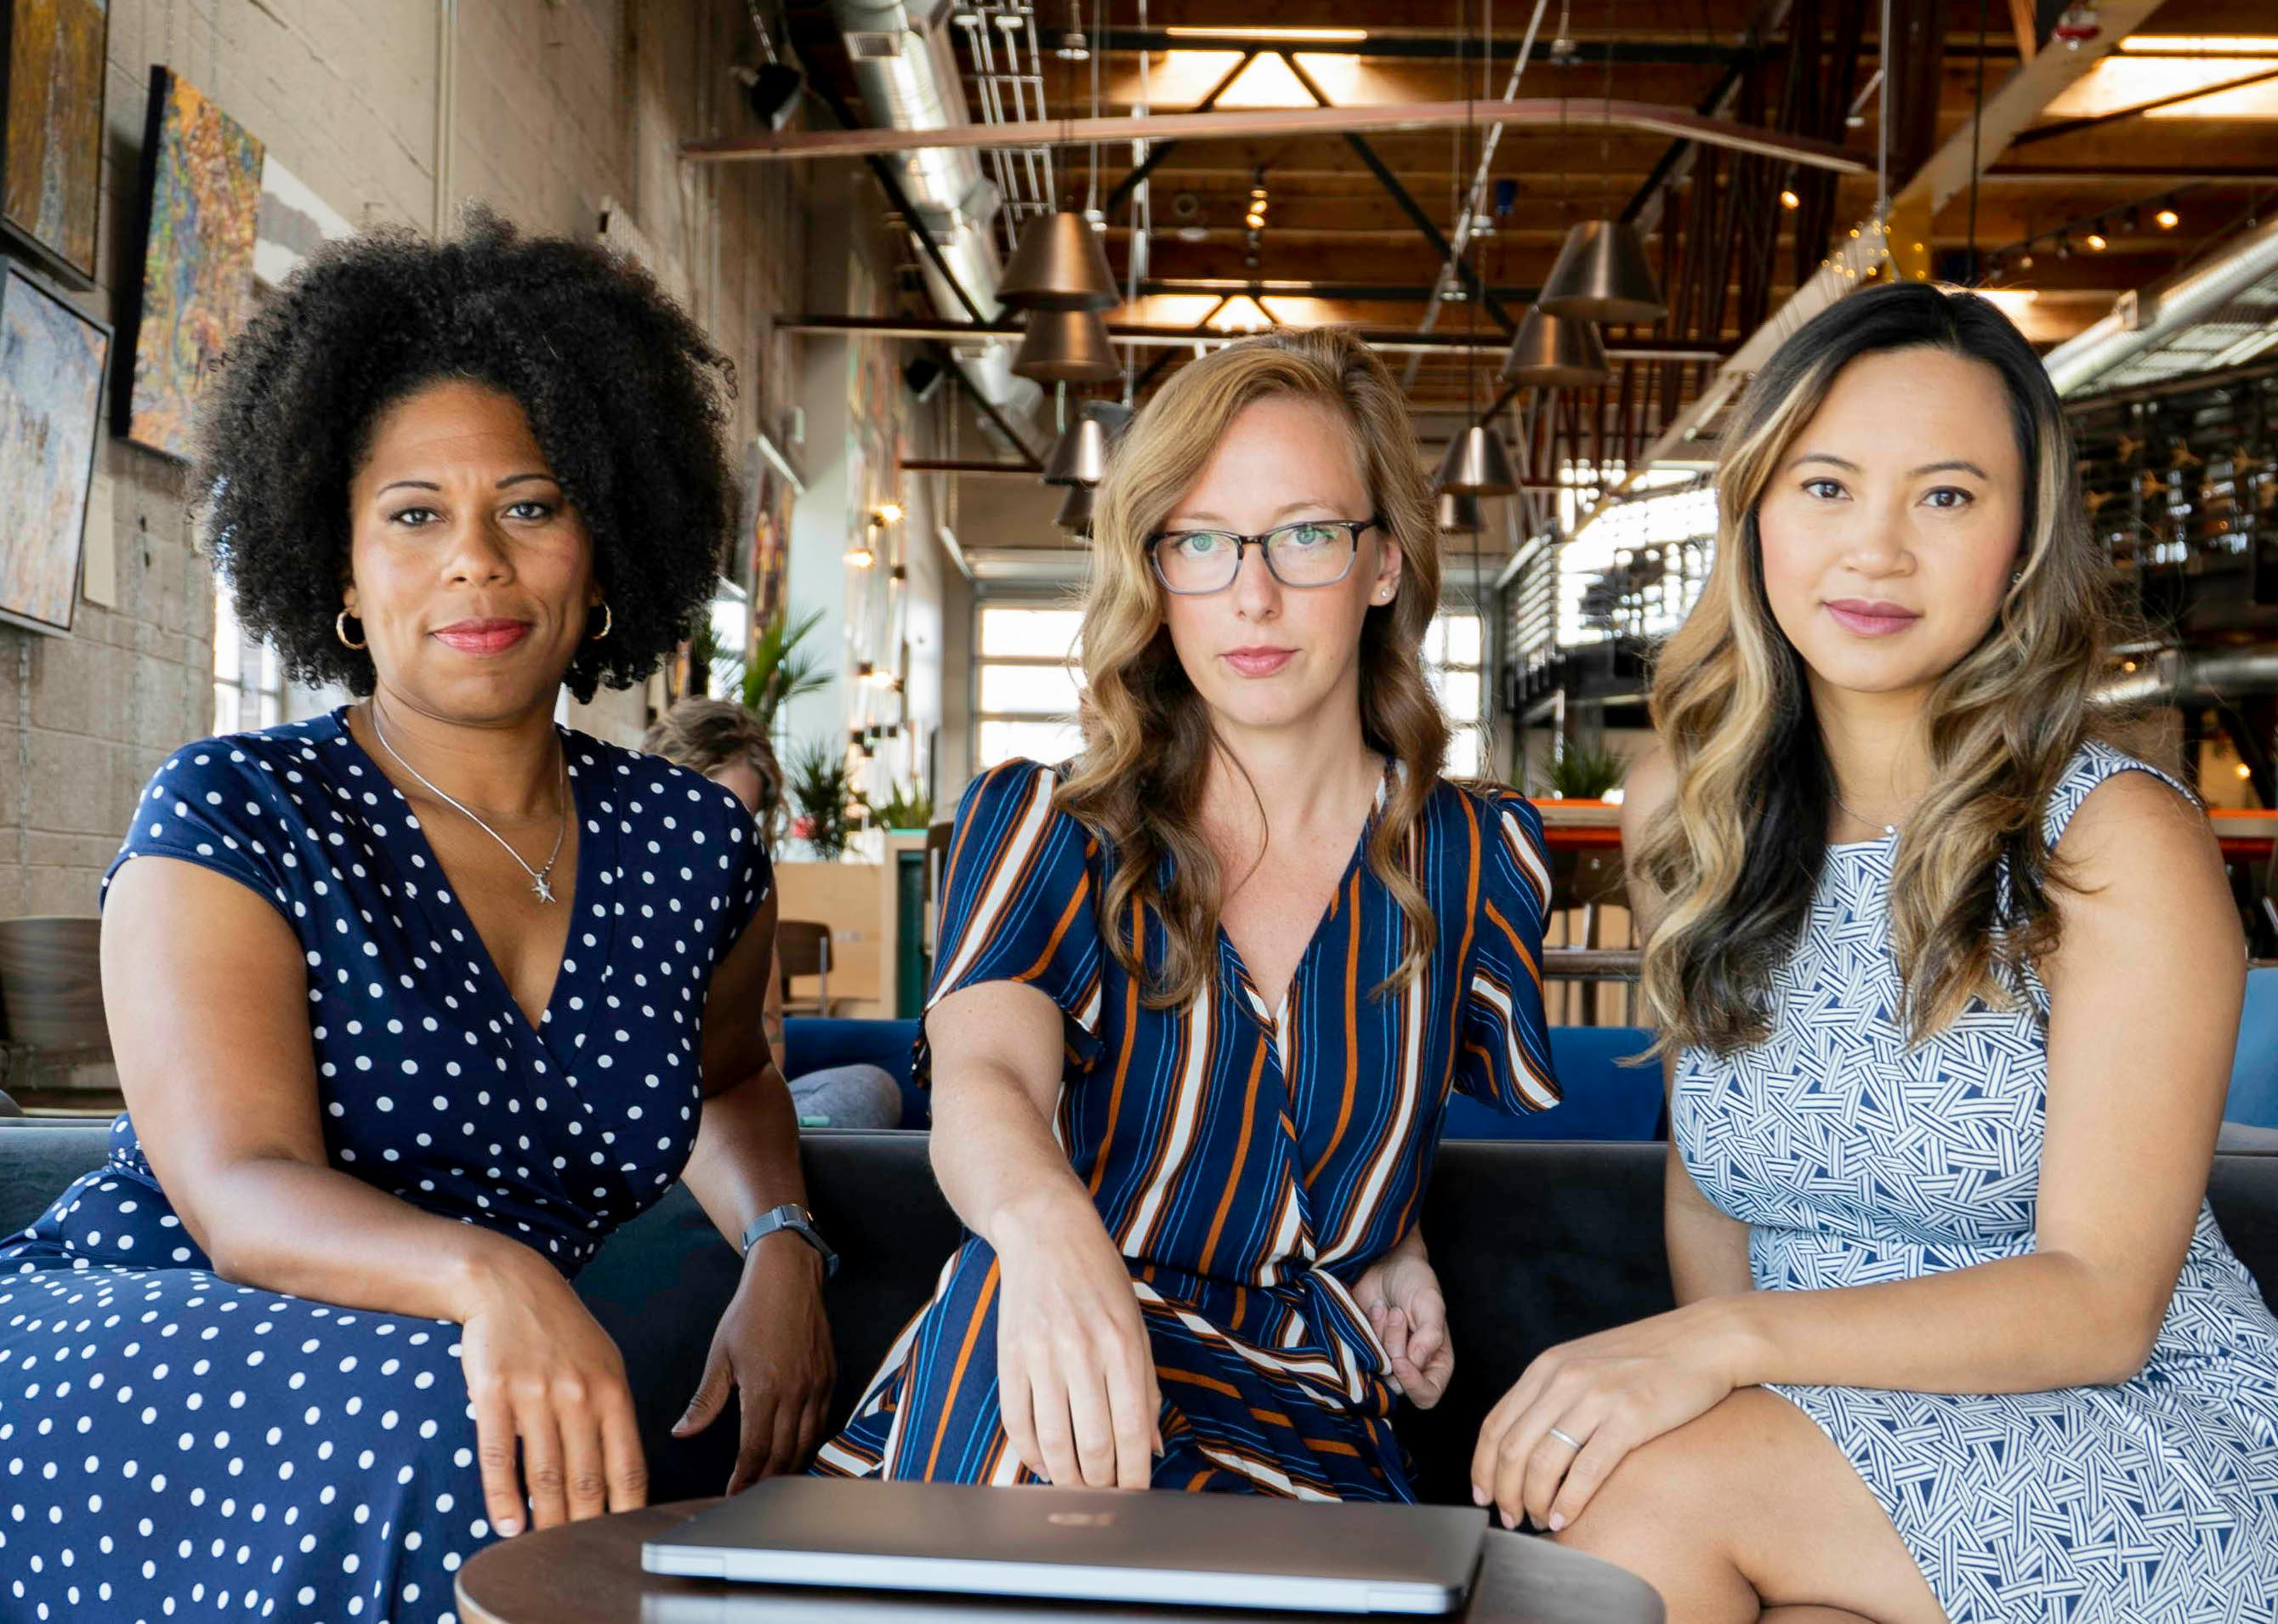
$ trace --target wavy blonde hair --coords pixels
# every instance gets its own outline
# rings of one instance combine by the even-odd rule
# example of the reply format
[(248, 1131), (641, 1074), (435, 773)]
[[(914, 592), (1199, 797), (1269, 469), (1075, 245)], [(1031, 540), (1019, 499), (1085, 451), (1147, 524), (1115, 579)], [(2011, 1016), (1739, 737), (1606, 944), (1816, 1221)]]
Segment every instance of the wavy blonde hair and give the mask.
[[(1084, 753), (1055, 802), (1110, 842), (1117, 859), (1101, 905), (1105, 937), (1150, 1008), (1189, 1003), (1214, 972), (1222, 873), (1199, 820), (1209, 761), (1219, 745), (1205, 704), (1185, 675), (1164, 620), (1164, 591), (1150, 566), (1147, 542), (1200, 477), (1238, 413), (1256, 401), (1277, 396), (1319, 403), (1345, 427), (1375, 511), (1403, 554), (1403, 574), (1393, 602), (1368, 608), (1359, 639), (1360, 708), (1365, 742), (1403, 766), (1365, 853), (1369, 866), (1396, 900), (1406, 925), (1402, 961), (1379, 990), (1407, 983), (1426, 962), (1436, 938), (1433, 918), (1408, 861), (1408, 846), (1443, 765), (1449, 729), (1421, 667), (1421, 643), (1439, 602), (1441, 568), (1432, 496), (1403, 393), (1380, 359), (1348, 332), (1280, 329), (1230, 345), (1181, 369), (1136, 416), (1118, 443), (1094, 504), (1094, 563), (1082, 615)], [(1149, 975), (1140, 931), (1149, 911), (1159, 919), (1160, 967)], [(1172, 859), (1167, 888), (1160, 874), (1164, 857)]]
[(1756, 515), (1766, 489), (1845, 366), (1861, 355), (1920, 347), (1988, 362), (2000, 377), (2026, 477), (2017, 578), (1983, 640), (1933, 684), (1924, 720), (1931, 784), (1900, 835), (1889, 890), (1892, 942), (1904, 985), (1904, 1025), (1915, 1043), (1951, 1024), (1974, 999), (2014, 1008), (2025, 965), (2055, 949), (2060, 925), (2053, 889), (2063, 879), (2041, 826), (2051, 795), (2083, 741), (2103, 731), (2091, 698), (2103, 668), (2110, 620), (2102, 568), (2087, 525), (2070, 436), (2044, 368), (2019, 332), (1990, 303), (1968, 293), (1904, 282), (1857, 293), (1823, 313), (1785, 341), (1741, 397), (1719, 461), (1717, 553), (1701, 600), (1660, 654), (1651, 698), (1654, 726), (1675, 767), (1675, 796), (1649, 822), (1632, 862), (1664, 900), (1662, 918), (1643, 957), (1642, 989), (1663, 1052), (1698, 1044), (1724, 1054), (1767, 1036), (1770, 979), (1798, 938), (1821, 873), (1833, 782), (1800, 657), (1773, 619), (1765, 591)]

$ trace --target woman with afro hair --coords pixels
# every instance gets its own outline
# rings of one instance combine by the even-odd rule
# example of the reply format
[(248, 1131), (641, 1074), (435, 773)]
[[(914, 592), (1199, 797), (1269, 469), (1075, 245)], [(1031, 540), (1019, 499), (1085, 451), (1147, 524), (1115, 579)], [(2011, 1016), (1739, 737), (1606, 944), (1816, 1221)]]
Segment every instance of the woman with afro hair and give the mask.
[(679, 1432), (708, 1425), (739, 1388), (742, 1441), (732, 1486), (800, 1463), (817, 1440), (833, 1376), (819, 1292), (826, 1254), (805, 1215), (792, 1107), (756, 1017), (770, 972), (775, 905), (763, 843), (734, 797), (697, 774), (554, 725), (556, 696), (643, 679), (707, 601), (731, 515), (722, 448), (726, 363), (646, 276), (587, 245), (517, 234), (482, 213), (451, 243), (371, 233), (318, 255), (242, 334), (206, 396), (195, 482), (203, 537), (243, 620), (302, 681), (342, 682), (361, 699), (317, 720), (187, 745), (154, 775), (104, 886), (103, 980), (126, 1112), (107, 1159), (0, 1253), (0, 1529), (9, 1617), (153, 1619), (191, 1607), (326, 1620), (452, 1619), (453, 1573), (486, 1539), (643, 1504), (645, 1464), (622, 1357), (568, 1283), (608, 1235), (683, 1178), (747, 1262)]

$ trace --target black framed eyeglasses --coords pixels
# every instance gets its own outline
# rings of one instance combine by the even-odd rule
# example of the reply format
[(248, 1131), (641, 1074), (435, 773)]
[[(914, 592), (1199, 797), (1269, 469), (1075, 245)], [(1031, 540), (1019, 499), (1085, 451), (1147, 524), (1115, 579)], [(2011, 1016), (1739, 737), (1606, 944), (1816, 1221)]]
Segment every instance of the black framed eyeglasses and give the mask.
[(1283, 525), (1257, 535), (1211, 529), (1156, 532), (1147, 541), (1156, 575), (1167, 591), (1179, 595), (1203, 595), (1224, 590), (1237, 579), (1243, 549), (1257, 545), (1273, 578), (1285, 587), (1306, 589), (1333, 585), (1350, 574), (1362, 533), (1385, 525), (1380, 514), (1365, 519), (1307, 520)]

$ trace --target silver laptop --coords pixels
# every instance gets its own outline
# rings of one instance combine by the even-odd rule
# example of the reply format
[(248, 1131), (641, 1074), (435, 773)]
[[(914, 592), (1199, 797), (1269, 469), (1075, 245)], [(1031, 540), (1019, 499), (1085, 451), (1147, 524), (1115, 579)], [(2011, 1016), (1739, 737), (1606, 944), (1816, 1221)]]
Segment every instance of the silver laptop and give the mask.
[(966, 1486), (795, 1477), (769, 1479), (643, 1546), (643, 1567), (654, 1574), (804, 1586), (1232, 1608), (1444, 1615), (1463, 1606), (1481, 1555), (1487, 1515), (1479, 1508), (1316, 1503), (1220, 1495)]

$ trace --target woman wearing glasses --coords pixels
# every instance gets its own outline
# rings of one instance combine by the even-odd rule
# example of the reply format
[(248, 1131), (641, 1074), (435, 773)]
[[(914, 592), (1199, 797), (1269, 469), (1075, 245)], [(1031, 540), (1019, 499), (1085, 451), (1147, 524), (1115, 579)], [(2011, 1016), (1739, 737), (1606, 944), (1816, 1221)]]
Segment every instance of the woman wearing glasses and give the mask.
[(1439, 776), (1449, 734), (1418, 657), (1440, 588), (1431, 501), (1401, 393), (1378, 358), (1342, 333), (1279, 332), (1233, 346), (1181, 370), (1130, 427), (1098, 496), (1096, 569), (1082, 621), (1085, 751), (1058, 768), (1015, 760), (984, 774), (959, 809), (919, 1068), (935, 1085), (933, 1164), (970, 1234), (817, 1470), (852, 1475), (1240, 1491), (1324, 1498), (1410, 1498), (1406, 1465), (1386, 1418), (1397, 1391), (1431, 1404), (1448, 1378), (1444, 1315), (1415, 1231), (1417, 1208), (1450, 1086), (1521, 1112), (1556, 1103), (1536, 963), (1548, 886), (1537, 817), (1523, 799), (1463, 791)]

